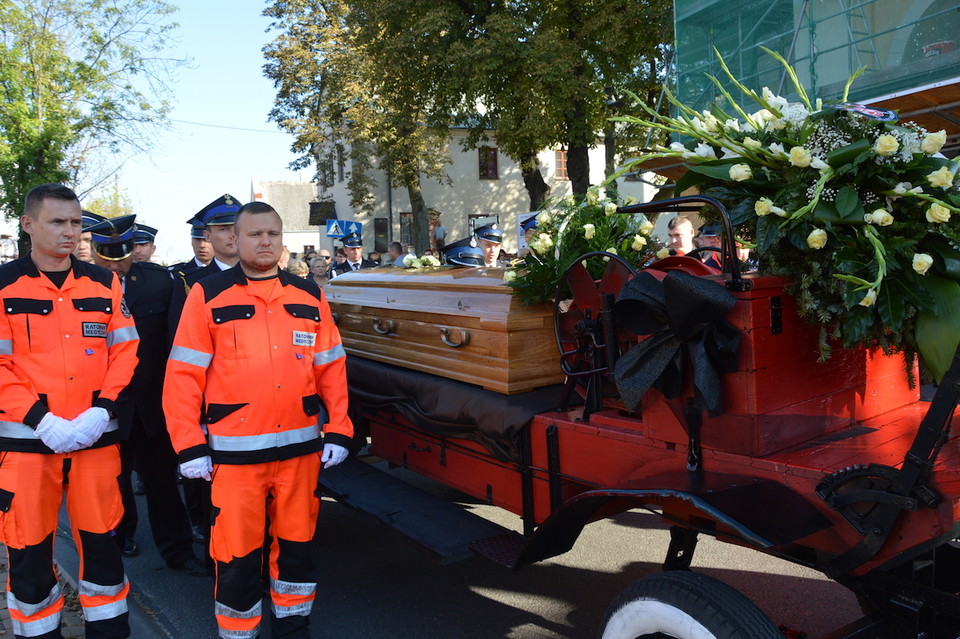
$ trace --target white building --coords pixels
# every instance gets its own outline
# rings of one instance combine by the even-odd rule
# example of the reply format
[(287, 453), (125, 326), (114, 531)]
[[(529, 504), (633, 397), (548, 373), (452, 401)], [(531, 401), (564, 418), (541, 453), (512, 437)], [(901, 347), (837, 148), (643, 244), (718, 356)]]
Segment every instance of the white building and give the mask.
[[(518, 250), (517, 217), (529, 212), (529, 197), (524, 185), (519, 166), (497, 150), (493, 140), (480, 149), (463, 150), (459, 144), (466, 132), (454, 131), (448, 146), (451, 162), (446, 168), (452, 183), (445, 185), (424, 177), (421, 184), (425, 205), (440, 212), (440, 221), (447, 230), (447, 243), (470, 236), (474, 227), (490, 222), (497, 222), (506, 235), (504, 249), (510, 254)], [(397, 241), (405, 245), (411, 242), (412, 209), (406, 189), (388, 189), (385, 171), (374, 169), (370, 172), (377, 184), (373, 191), (374, 207), (371, 215), (352, 210), (347, 185), (349, 162), (336, 174), (334, 187), (317, 194), (317, 200), (330, 200), (338, 219), (363, 222), (364, 251), (385, 250), (388, 242)], [(565, 151), (545, 150), (539, 154), (542, 172), (552, 197), (571, 194), (571, 185), (566, 176)], [(619, 188), (622, 194), (643, 201), (651, 199), (656, 189), (639, 181), (621, 180)], [(599, 146), (590, 151), (590, 180), (594, 185), (603, 182), (604, 148)]]

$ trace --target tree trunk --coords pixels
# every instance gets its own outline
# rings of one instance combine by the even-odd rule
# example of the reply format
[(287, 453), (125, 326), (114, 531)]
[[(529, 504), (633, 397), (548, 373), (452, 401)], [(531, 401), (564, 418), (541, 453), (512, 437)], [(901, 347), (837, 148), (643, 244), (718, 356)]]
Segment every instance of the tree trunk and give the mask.
[(427, 218), (427, 212), (422, 193), (419, 175), (407, 184), (407, 189), (412, 211), (412, 238), (415, 248), (416, 254), (421, 255), (430, 247), (429, 238), (429, 226)]
[(536, 151), (527, 151), (520, 160), (521, 173), (530, 201), (530, 211), (534, 211), (539, 210), (549, 194), (550, 188), (546, 183), (540, 170), (540, 163)]
[(585, 195), (590, 185), (589, 176), (589, 159), (588, 155), (589, 147), (587, 144), (579, 142), (575, 143), (572, 139), (568, 146), (567, 157), (567, 169), (568, 177), (571, 183), (573, 193), (576, 195)]
[[(604, 174), (606, 178), (610, 178), (616, 171), (616, 133), (615, 124), (608, 119), (604, 128), (604, 140), (605, 162)], [(610, 181), (606, 187), (606, 192), (611, 198), (615, 198), (617, 193), (617, 185), (616, 181)]]

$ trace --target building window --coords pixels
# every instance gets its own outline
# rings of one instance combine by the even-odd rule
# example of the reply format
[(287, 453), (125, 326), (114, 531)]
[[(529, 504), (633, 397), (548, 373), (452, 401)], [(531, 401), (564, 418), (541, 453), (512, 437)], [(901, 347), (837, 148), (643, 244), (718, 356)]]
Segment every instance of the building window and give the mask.
[(555, 177), (558, 179), (568, 179), (567, 164), (567, 151), (561, 149), (555, 151)]
[(496, 147), (485, 147), (478, 147), (479, 167), (479, 179), (498, 179), (498, 151)]

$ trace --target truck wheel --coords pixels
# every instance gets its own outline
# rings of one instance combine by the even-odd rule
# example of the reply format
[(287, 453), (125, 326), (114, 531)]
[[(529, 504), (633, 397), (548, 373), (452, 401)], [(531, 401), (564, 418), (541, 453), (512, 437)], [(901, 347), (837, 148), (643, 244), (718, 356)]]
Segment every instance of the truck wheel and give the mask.
[(683, 571), (672, 571), (652, 575), (635, 582), (621, 593), (608, 609), (601, 627), (600, 639), (782, 639), (782, 635), (762, 611), (737, 591), (722, 582), (698, 573)]

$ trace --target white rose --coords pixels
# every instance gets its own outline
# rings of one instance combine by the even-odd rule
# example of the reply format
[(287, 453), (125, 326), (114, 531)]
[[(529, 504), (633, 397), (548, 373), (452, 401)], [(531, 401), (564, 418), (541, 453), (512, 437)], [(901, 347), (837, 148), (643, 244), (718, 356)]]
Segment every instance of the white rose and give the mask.
[(743, 144), (745, 147), (754, 150), (761, 148), (762, 144), (761, 142), (748, 136), (744, 139)]
[(885, 209), (879, 208), (870, 213), (871, 220), (866, 220), (866, 214), (865, 217), (865, 221), (881, 226), (888, 226), (893, 223), (894, 219), (891, 213)]
[(543, 250), (549, 249), (554, 244), (552, 239), (549, 235), (545, 233), (541, 233), (538, 238), (539, 244)]
[(536, 218), (539, 225), (545, 225), (550, 223), (553, 219), (551, 213), (548, 211), (542, 211), (537, 214)]
[(921, 253), (913, 255), (912, 266), (913, 268), (918, 274), (923, 275), (929, 270), (933, 263), (933, 259), (929, 254)]
[(945, 144), (946, 138), (946, 133), (944, 129), (937, 132), (929, 134), (924, 138), (921, 144), (921, 150), (928, 155), (933, 155), (939, 152)]
[(888, 134), (884, 134), (879, 136), (874, 146), (874, 150), (878, 155), (885, 156), (893, 155), (899, 148), (899, 142), (896, 137)]
[(859, 303), (860, 306), (869, 307), (873, 305), (876, 301), (877, 297), (877, 291), (874, 289), (870, 289)]
[(954, 173), (950, 171), (948, 167), (942, 167), (938, 170), (926, 176), (931, 186), (944, 188), (948, 188), (952, 186), (954, 178)]
[(414, 255), (408, 253), (404, 255), (402, 262), (407, 267), (411, 267), (415, 257)]
[(510, 282), (516, 279), (518, 273), (514, 270), (508, 270), (503, 273), (503, 282)]
[(729, 170), (729, 175), (731, 179), (737, 182), (752, 179), (753, 176), (752, 171), (750, 166), (746, 164), (733, 164)]
[(773, 204), (771, 200), (765, 197), (761, 197), (756, 201), (755, 206), (755, 211), (756, 215), (760, 216), (764, 216), (769, 215), (772, 211)]
[(618, 208), (616, 204), (612, 202), (608, 202), (604, 204), (604, 212), (606, 216), (609, 216), (615, 214)]
[(640, 226), (638, 230), (645, 235), (650, 235), (650, 234), (654, 228), (654, 226), (649, 220), (645, 220)]
[(791, 164), (801, 168), (809, 166), (811, 164), (812, 158), (810, 151), (802, 147), (796, 146), (791, 149), (789, 155)]
[(670, 249), (666, 248), (661, 248), (661, 249), (657, 251), (656, 255), (657, 259), (663, 259), (670, 256)]
[(646, 238), (641, 235), (635, 235), (631, 244), (631, 249), (635, 251), (639, 251), (643, 249), (644, 246), (646, 246), (647, 242)]
[(950, 210), (944, 206), (938, 203), (934, 203), (926, 210), (926, 218), (929, 223), (943, 223), (948, 222), (951, 216)]
[(618, 253), (617, 249), (614, 247), (610, 247), (605, 250), (605, 251), (612, 254), (617, 255)]
[(587, 204), (591, 205), (595, 205), (599, 202), (599, 197), (598, 193), (596, 189), (590, 188), (592, 189), (588, 189), (585, 200), (586, 200)]
[(821, 249), (826, 245), (827, 239), (827, 234), (825, 230), (821, 229), (815, 229), (807, 236), (807, 243), (810, 248), (817, 250)]
[(585, 239), (589, 240), (593, 238), (595, 234), (595, 225), (588, 223), (583, 225)]

